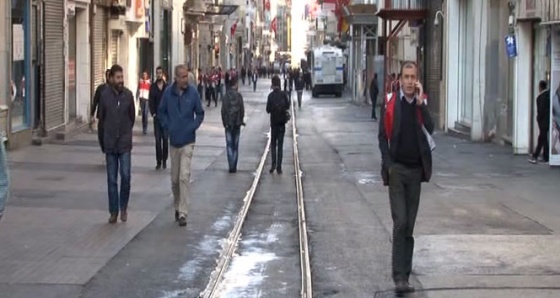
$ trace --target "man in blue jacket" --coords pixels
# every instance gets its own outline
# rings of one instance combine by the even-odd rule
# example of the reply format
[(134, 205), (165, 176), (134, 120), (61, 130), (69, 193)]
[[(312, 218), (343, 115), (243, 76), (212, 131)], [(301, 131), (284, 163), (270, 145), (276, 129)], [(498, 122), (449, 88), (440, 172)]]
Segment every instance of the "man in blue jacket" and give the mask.
[(160, 104), (157, 115), (163, 129), (168, 133), (170, 141), (172, 188), (175, 210), (175, 220), (179, 222), (179, 226), (187, 226), (186, 218), (188, 213), (190, 169), (196, 138), (196, 131), (202, 123), (204, 118), (204, 112), (196, 86), (189, 84), (189, 76), (191, 81), (195, 80), (193, 74), (188, 72), (187, 66), (182, 65), (175, 66), (175, 82), (166, 89)]

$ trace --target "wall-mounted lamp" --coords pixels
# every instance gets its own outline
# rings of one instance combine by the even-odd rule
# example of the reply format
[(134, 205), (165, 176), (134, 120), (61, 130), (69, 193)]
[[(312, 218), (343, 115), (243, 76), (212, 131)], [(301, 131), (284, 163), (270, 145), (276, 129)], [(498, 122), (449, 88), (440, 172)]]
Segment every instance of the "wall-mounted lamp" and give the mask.
[(434, 24), (435, 27), (438, 27), (439, 25), (439, 20), (438, 16), (441, 16), (442, 20), (445, 18), (445, 17), (442, 11), (440, 10), (438, 10), (435, 15)]

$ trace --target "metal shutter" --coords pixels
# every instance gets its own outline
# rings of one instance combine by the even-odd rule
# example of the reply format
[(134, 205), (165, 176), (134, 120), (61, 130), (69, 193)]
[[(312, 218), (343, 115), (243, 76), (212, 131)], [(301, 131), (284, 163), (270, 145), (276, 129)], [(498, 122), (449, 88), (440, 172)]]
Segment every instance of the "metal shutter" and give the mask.
[(119, 49), (118, 48), (119, 38), (120, 32), (116, 30), (112, 30), (111, 32), (110, 49), (110, 65), (113, 65), (118, 64), (118, 53)]
[(44, 81), (43, 96), (45, 103), (45, 115), (46, 129), (49, 130), (64, 124), (65, 85), (64, 84), (65, 79), (64, 46), (64, 28), (63, 24), (65, 8), (63, 0), (44, 1), (44, 36), (45, 40), (44, 47)]
[(94, 80), (94, 88), (105, 82), (105, 75), (107, 56), (107, 43), (108, 21), (108, 14), (107, 10), (103, 7), (98, 5), (94, 17), (93, 40), (93, 62), (94, 72), (93, 76)]

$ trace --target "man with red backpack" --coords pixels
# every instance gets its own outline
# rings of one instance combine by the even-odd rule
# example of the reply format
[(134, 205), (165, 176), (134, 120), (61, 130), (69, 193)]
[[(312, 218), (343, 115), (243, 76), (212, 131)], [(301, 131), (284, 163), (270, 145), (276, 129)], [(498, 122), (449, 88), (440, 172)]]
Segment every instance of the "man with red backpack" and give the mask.
[(429, 181), (432, 173), (432, 150), (431, 135), (434, 129), (434, 125), (426, 104), (427, 98), (423, 91), (422, 84), (417, 80), (418, 70), (415, 62), (408, 61), (401, 64), (400, 90), (391, 93), (386, 96), (385, 103), (380, 115), (378, 139), (382, 158), (382, 168), (381, 172), (384, 184), (389, 187), (389, 194), (393, 226), (392, 259), (392, 274), (395, 285), (395, 293), (400, 294), (415, 291), (408, 281), (412, 268), (412, 259), (414, 243), (413, 232), (420, 199), (421, 183)]

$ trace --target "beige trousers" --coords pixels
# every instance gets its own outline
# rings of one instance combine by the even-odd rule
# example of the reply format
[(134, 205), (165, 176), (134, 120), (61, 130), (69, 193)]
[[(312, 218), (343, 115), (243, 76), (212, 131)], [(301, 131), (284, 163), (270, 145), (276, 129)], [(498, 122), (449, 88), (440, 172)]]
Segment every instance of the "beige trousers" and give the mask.
[(190, 183), (191, 165), (194, 149), (194, 143), (183, 146), (180, 148), (170, 146), (171, 162), (171, 180), (174, 203), (175, 210), (179, 212), (183, 216), (187, 216), (190, 192)]

